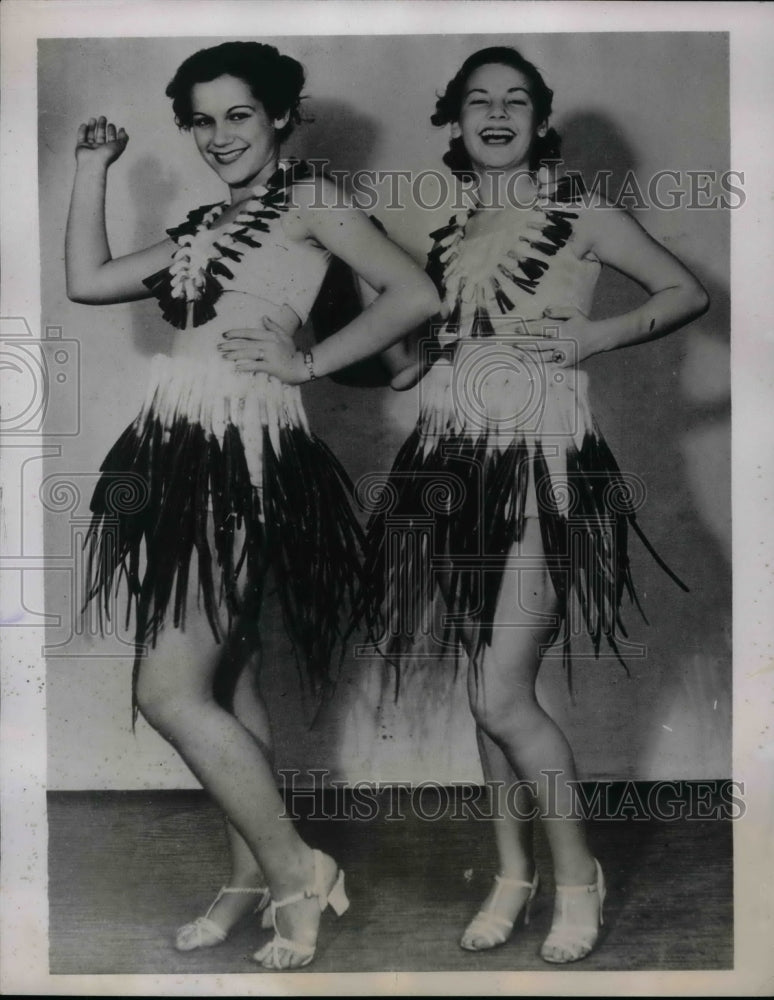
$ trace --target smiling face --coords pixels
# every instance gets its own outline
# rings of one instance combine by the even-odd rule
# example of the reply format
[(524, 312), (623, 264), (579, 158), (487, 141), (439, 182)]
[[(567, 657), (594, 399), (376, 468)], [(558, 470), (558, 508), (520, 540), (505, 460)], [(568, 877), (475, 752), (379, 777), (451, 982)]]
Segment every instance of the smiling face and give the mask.
[(232, 190), (232, 200), (255, 185), (266, 181), (276, 171), (279, 152), (278, 130), (287, 123), (288, 115), (276, 120), (270, 119), (261, 102), (254, 97), (247, 83), (240, 78), (224, 75), (211, 81), (196, 83), (191, 90), (192, 129), (197, 147), (203, 158)]
[(547, 122), (536, 122), (529, 81), (525, 75), (512, 67), (493, 62), (477, 68), (469, 77), (464, 90), (458, 122), (452, 123), (452, 137), (461, 137), (475, 169), (528, 170), (532, 144), (536, 135), (544, 135), (547, 129)]

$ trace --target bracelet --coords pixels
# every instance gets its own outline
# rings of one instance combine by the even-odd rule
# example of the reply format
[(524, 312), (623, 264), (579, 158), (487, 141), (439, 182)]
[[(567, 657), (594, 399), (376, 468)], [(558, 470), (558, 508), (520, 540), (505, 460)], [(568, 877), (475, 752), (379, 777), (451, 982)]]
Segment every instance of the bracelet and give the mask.
[(308, 371), (310, 381), (314, 381), (316, 377), (314, 370), (314, 358), (311, 350), (305, 350), (303, 353), (303, 359)]

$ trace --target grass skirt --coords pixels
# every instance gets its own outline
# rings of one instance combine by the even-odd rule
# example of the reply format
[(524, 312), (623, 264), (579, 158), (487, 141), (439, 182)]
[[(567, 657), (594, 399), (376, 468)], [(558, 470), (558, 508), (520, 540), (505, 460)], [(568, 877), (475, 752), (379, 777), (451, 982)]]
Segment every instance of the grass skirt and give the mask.
[(418, 626), (429, 621), (442, 579), (448, 632), (463, 624), (476, 627), (477, 651), (490, 644), (507, 556), (523, 533), (526, 516), (538, 516), (544, 553), (564, 627), (564, 659), (568, 673), (571, 668), (568, 617), (574, 608), (598, 655), (603, 637), (621, 661), (616, 637), (626, 635), (620, 614), (624, 591), (636, 602), (628, 555), (629, 529), (638, 535), (664, 571), (687, 590), (655, 552), (637, 523), (636, 512), (645, 497), (639, 478), (622, 474), (589, 409), (586, 372), (521, 359), (512, 347), (477, 341), (458, 344), (453, 361), (437, 361), (420, 385), (421, 407), (419, 422), (401, 449), (387, 478), (370, 486), (367, 564), (389, 627), (383, 647), (390, 657), (409, 657), (419, 643)]
[(147, 396), (141, 411), (107, 454), (91, 501), (92, 519), (86, 542), (90, 559), (87, 601), (96, 600), (108, 618), (113, 595), (124, 580), (128, 592), (127, 625), (134, 611), (136, 650), (133, 691), (144, 643), (154, 644), (161, 625), (170, 618), (175, 627), (184, 627), (190, 570), (197, 574), (199, 599), (217, 642), (239, 614), (258, 617), (269, 572), (273, 577), (289, 634), (314, 691), (323, 690), (331, 679), (331, 657), (365, 613), (362, 558), (363, 533), (351, 506), (351, 480), (327, 446), (310, 432), (298, 389), (265, 375), (223, 374), (217, 366), (159, 356), (155, 357)]

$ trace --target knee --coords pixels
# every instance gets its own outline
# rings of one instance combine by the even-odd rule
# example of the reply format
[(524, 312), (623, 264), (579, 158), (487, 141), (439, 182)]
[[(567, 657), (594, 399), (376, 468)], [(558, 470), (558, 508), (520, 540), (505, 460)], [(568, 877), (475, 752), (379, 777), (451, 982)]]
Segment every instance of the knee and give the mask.
[(172, 718), (174, 707), (174, 693), (159, 683), (158, 679), (152, 677), (150, 670), (143, 666), (138, 676), (135, 691), (135, 701), (140, 714), (153, 728), (159, 731), (167, 730), (167, 721)]
[(495, 743), (511, 745), (515, 742), (528, 742), (533, 738), (545, 718), (545, 714), (538, 704), (533, 692), (525, 690), (515, 696), (507, 697), (495, 692), (487, 693), (485, 686), (471, 695), (470, 702), (471, 712), (477, 724)]
[(138, 677), (135, 693), (137, 708), (149, 725), (167, 739), (173, 741), (185, 724), (184, 720), (190, 716), (190, 711), (198, 700), (192, 691), (173, 683), (154, 670), (153, 664), (146, 663), (142, 667)]

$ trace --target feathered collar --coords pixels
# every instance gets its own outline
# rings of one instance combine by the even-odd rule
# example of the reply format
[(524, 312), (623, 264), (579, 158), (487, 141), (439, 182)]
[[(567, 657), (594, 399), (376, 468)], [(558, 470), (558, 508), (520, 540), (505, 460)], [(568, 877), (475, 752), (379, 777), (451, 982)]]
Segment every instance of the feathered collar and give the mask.
[[(549, 268), (551, 259), (568, 241), (572, 233), (572, 221), (578, 213), (561, 206), (578, 204), (579, 189), (575, 180), (568, 177), (561, 180), (552, 196), (523, 211), (519, 234), (503, 231), (465, 239), (467, 224), (479, 207), (472, 199), (468, 208), (456, 213), (447, 225), (430, 234), (434, 241), (428, 256), (426, 269), (442, 296), (444, 323), (441, 333), (447, 340), (466, 335), (476, 337), (494, 335), (493, 317), (511, 314), (516, 307), (515, 302), (522, 293), (534, 295), (543, 275)], [(473, 314), (469, 331), (460, 331), (460, 323), (472, 310)]]
[(288, 210), (292, 185), (312, 176), (312, 168), (306, 161), (283, 161), (265, 185), (255, 185), (251, 196), (231, 223), (217, 230), (210, 228), (228, 206), (226, 202), (203, 206), (189, 213), (186, 222), (166, 231), (178, 245), (169, 266), (143, 280), (159, 301), (164, 318), (176, 328), (183, 329), (188, 325), (190, 304), (190, 320), (193, 327), (204, 324), (216, 315), (215, 305), (224, 290), (219, 278), (233, 279), (233, 273), (226, 261), (239, 263), (246, 252), (241, 247), (258, 248), (262, 245), (254, 234), (269, 232), (271, 222)]

